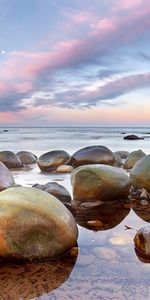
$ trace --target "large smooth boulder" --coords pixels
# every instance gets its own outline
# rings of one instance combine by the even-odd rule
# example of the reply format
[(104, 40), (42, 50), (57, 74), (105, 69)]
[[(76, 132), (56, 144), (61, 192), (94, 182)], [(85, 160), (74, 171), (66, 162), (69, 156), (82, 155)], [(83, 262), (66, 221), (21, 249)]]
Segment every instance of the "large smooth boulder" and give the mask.
[(74, 200), (83, 202), (88, 201), (102, 200), (103, 201), (107, 200), (111, 200), (124, 197), (128, 195), (130, 187), (130, 179), (124, 170), (115, 167), (103, 165), (89, 165), (85, 166), (79, 167), (72, 172), (71, 180), (73, 188), (73, 194)]
[(44, 185), (38, 184), (34, 184), (33, 187), (37, 188), (46, 192), (54, 196), (58, 199), (65, 205), (71, 205), (71, 197), (67, 189), (63, 186), (55, 182), (49, 182)]
[(133, 168), (133, 167), (137, 162), (138, 161), (142, 158), (146, 156), (146, 154), (141, 150), (136, 150), (138, 151), (134, 151), (130, 153), (125, 161), (124, 166), (123, 165), (124, 169), (128, 170)]
[(34, 188), (14, 187), (1, 192), (0, 197), (0, 258), (4, 260), (33, 260), (38, 260), (57, 257), (63, 254), (73, 247), (76, 243), (78, 232), (77, 226), (72, 215), (66, 207), (55, 197), (43, 191)]
[(17, 155), (22, 163), (23, 164), (29, 165), (32, 164), (36, 163), (37, 158), (33, 153), (26, 151), (21, 151), (17, 153)]
[(79, 166), (90, 164), (99, 164), (114, 165), (115, 163), (115, 158), (113, 152), (106, 147), (97, 145), (98, 146), (89, 146), (81, 149), (76, 152), (72, 155), (71, 160), (67, 163), (73, 166), (75, 168)]
[(4, 190), (10, 187), (15, 185), (15, 182), (13, 176), (7, 167), (1, 162), (0, 163), (0, 191)]
[(0, 151), (0, 161), (4, 163), (8, 168), (18, 168), (22, 167), (22, 164), (18, 156), (14, 153), (10, 151)]
[(135, 165), (132, 169), (130, 174), (131, 178), (131, 182), (134, 187), (138, 189), (145, 188), (149, 193), (150, 191), (150, 155), (147, 155), (135, 164)]
[(50, 172), (55, 171), (58, 167), (59, 166), (65, 164), (70, 158), (69, 154), (66, 151), (62, 150), (55, 150), (42, 154), (37, 161), (39, 167), (42, 171), (46, 172)]

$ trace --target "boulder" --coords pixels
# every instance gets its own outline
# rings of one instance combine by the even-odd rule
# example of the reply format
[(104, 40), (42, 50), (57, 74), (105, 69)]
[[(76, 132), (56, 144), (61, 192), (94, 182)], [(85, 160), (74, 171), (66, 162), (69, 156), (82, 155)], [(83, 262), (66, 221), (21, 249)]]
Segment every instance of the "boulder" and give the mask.
[(123, 168), (127, 170), (132, 169), (135, 164), (142, 158), (146, 156), (146, 154), (141, 150), (136, 150), (138, 151), (134, 151), (129, 154), (125, 161)]
[(150, 262), (150, 227), (148, 224), (147, 226), (140, 228), (137, 232), (135, 236), (134, 241), (136, 253), (139, 259), (144, 262)]
[(150, 192), (150, 155), (148, 155), (142, 158), (142, 159), (138, 161), (132, 169), (130, 175), (131, 179), (131, 183), (135, 188), (139, 189), (144, 188), (149, 192)]
[(126, 140), (143, 140), (144, 138), (143, 137), (139, 137), (139, 136), (132, 134), (134, 135), (129, 135), (124, 137), (123, 139)]
[(29, 165), (32, 164), (36, 163), (37, 158), (33, 153), (26, 151), (21, 151), (17, 153), (17, 155), (22, 163), (23, 164)]
[(78, 232), (77, 226), (72, 215), (64, 205), (55, 197), (43, 191), (41, 191), (35, 188), (14, 187), (1, 192), (0, 195), (0, 250), (0, 259), (3, 261), (14, 260), (29, 261), (54, 258), (63, 254), (73, 247), (76, 243)]
[(59, 166), (56, 170), (57, 173), (70, 173), (75, 169), (71, 166), (67, 165), (63, 165)]
[(79, 150), (73, 154), (70, 160), (67, 164), (71, 165), (75, 168), (79, 166), (90, 164), (99, 164), (114, 165), (115, 163), (115, 158), (113, 152), (106, 147), (97, 145), (98, 146), (90, 146), (83, 148)]
[(61, 150), (55, 150), (42, 154), (37, 161), (38, 165), (41, 170), (41, 171), (48, 172), (57, 171), (55, 170), (59, 167), (58, 166), (65, 164), (70, 158), (69, 154), (65, 151)]
[(130, 187), (130, 179), (124, 170), (115, 167), (103, 165), (89, 165), (85, 166), (79, 167), (72, 172), (71, 177), (72, 184), (73, 188), (73, 196), (75, 201), (79, 201), (81, 202), (101, 200), (104, 201), (111, 200), (124, 197), (128, 195)]
[(4, 163), (8, 168), (18, 168), (22, 167), (22, 164), (18, 156), (14, 153), (10, 151), (0, 151), (0, 161)]
[(122, 167), (123, 166), (123, 162), (121, 158), (118, 154), (114, 153), (115, 161), (115, 162), (114, 166), (117, 167)]
[(0, 163), (0, 191), (4, 190), (10, 187), (15, 185), (15, 182), (13, 176), (7, 167), (1, 162)]
[(126, 159), (129, 154), (129, 152), (127, 151), (116, 151), (115, 150), (114, 155), (116, 154), (119, 155), (121, 159)]
[(36, 184), (33, 185), (33, 187), (34, 187), (44, 191), (54, 196), (58, 199), (65, 205), (71, 205), (71, 197), (69, 193), (65, 187), (55, 182), (49, 182), (44, 185)]

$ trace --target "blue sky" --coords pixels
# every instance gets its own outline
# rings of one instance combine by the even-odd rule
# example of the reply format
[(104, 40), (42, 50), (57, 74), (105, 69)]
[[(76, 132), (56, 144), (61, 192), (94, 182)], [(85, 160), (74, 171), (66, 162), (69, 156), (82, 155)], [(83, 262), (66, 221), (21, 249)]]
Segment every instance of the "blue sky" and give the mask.
[(1, 12), (0, 21), (0, 125), (12, 125), (19, 126), (34, 125), (42, 126), (53, 125), (127, 125), (150, 126), (150, 14), (149, 0), (100, 0), (81, 0), (56, 1), (48, 0), (0, 0), (0, 8)]

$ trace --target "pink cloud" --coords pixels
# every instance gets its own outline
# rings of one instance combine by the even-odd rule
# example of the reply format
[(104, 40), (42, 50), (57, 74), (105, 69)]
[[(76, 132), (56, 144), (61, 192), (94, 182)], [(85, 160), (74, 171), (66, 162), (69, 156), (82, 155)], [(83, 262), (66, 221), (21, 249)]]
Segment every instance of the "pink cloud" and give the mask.
[[(143, 9), (132, 11), (132, 14), (125, 16), (97, 19), (91, 21), (91, 30), (85, 38), (81, 39), (75, 39), (66, 41), (62, 41), (56, 44), (52, 51), (36, 52), (12, 52), (6, 56), (6, 61), (2, 64), (0, 72), (0, 80), (1, 78), (0, 90), (1, 96), (9, 91), (19, 93), (23, 93), (34, 92), (36, 80), (41, 76), (47, 72), (49, 74), (53, 74), (56, 70), (81, 66), (87, 63), (91, 63), (98, 58), (101, 59), (120, 47), (129, 43), (132, 43), (144, 33), (149, 30), (150, 24), (150, 7), (143, 6)], [(77, 15), (77, 19), (84, 20), (89, 17), (85, 12), (85, 16), (81, 14)], [(138, 0), (134, 0), (134, 4), (138, 4)], [(121, 3), (125, 3), (123, 0)]]

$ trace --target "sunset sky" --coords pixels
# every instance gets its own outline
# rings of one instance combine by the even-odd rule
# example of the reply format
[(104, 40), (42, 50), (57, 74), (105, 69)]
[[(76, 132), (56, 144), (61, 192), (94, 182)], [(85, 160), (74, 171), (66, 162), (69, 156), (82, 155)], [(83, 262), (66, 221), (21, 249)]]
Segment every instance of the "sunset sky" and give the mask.
[(0, 126), (73, 126), (77, 125), (90, 126), (129, 126), (133, 125), (140, 126), (150, 126), (150, 0), (16, 0), (0, 0)]

